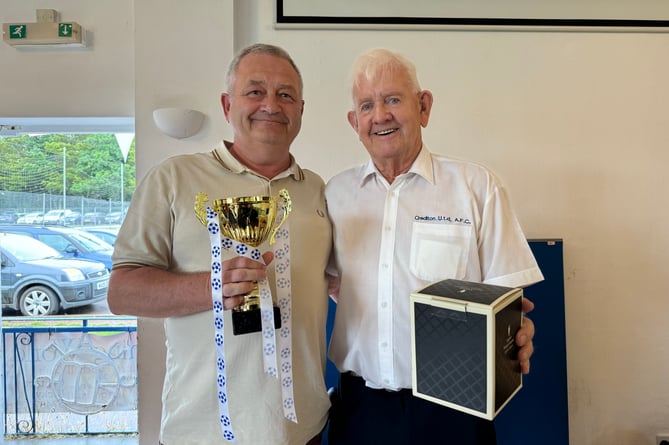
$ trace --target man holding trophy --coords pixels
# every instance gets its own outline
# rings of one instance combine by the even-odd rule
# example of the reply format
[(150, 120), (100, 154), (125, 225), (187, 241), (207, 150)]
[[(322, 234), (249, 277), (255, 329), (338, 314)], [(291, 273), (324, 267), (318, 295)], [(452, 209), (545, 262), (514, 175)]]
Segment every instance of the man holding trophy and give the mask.
[(324, 200), (322, 179), (313, 172), (300, 168), (290, 153), (290, 145), (299, 132), (304, 105), (301, 73), (283, 48), (258, 43), (243, 49), (231, 63), (227, 76), (227, 92), (220, 97), (225, 117), (233, 129), (234, 141), (225, 141), (210, 152), (174, 156), (153, 168), (138, 186), (115, 245), (108, 301), (113, 313), (164, 318), (167, 352), (160, 442), (165, 445), (218, 444), (227, 441), (242, 444), (317, 445), (327, 420), (329, 401), (323, 378), (325, 369), (325, 331), (328, 303), (325, 270), (330, 253), (331, 233)]

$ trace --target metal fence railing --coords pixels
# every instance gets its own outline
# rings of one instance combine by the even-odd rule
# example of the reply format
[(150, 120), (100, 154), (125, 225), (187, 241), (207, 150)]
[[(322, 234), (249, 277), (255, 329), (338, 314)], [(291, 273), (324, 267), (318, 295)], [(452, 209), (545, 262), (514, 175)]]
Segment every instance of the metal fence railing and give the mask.
[(85, 318), (65, 317), (34, 318), (18, 317), (11, 320), (3, 319), (2, 334), (4, 385), (4, 437), (18, 436), (120, 434), (136, 434), (138, 430), (137, 415), (137, 336), (136, 319), (116, 317), (89, 317)]
[[(104, 223), (105, 216), (117, 214), (122, 215), (127, 208), (128, 202), (116, 200), (105, 200), (89, 198), (74, 195), (68, 196), (44, 193), (34, 193), (0, 190), (0, 213), (5, 215), (6, 223), (16, 223), (21, 216), (35, 214), (43, 215), (52, 210), (65, 210), (75, 215), (72, 224), (80, 225), (85, 224), (84, 216), (90, 214), (102, 219), (91, 223), (96, 224)], [(43, 220), (37, 219), (35, 223), (41, 224)], [(119, 217), (119, 221), (113, 221), (120, 224), (121, 217)], [(10, 221), (10, 216), (16, 220)]]

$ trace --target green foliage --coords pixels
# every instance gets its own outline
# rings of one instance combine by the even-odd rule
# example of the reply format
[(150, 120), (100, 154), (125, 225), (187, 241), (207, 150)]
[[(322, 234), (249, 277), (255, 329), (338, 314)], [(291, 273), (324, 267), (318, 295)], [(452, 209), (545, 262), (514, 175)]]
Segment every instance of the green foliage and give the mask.
[(18, 137), (0, 138), (0, 190), (18, 192), (59, 194), (63, 193), (63, 171), (65, 171), (66, 194), (106, 200), (119, 200), (121, 177), (123, 174), (124, 201), (131, 198), (135, 188), (135, 156), (134, 141), (131, 147), (125, 165), (121, 151), (113, 134), (50, 134), (38, 136), (23, 135)]

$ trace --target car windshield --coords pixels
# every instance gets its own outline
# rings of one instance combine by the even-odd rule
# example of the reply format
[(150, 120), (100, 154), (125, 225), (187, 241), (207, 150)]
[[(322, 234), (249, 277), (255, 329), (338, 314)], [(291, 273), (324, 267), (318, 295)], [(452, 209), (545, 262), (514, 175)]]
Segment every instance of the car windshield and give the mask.
[(91, 252), (109, 251), (114, 248), (109, 244), (91, 234), (83, 232), (73, 232), (69, 234), (87, 250)]
[(9, 235), (5, 236), (0, 236), (0, 242), (5, 249), (20, 260), (23, 261), (30, 261), (48, 258), (60, 257), (60, 254), (54, 249), (39, 241), (29, 237), (21, 235)]

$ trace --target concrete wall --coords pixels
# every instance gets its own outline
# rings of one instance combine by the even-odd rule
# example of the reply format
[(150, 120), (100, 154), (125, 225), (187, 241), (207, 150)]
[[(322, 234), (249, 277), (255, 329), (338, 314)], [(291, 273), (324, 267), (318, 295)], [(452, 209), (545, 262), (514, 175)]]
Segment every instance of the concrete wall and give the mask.
[[(275, 30), (273, 0), (202, 0), (195, 2), (132, 0), (89, 2), (81, 0), (53, 0), (48, 7), (96, 32), (93, 47), (77, 52), (20, 52), (0, 43), (0, 116), (136, 115), (138, 175), (167, 155), (208, 149), (216, 140), (230, 135), (218, 103), (225, 67), (235, 49), (257, 40), (280, 44), (291, 52), (304, 74), (306, 107), (303, 129), (293, 148), (301, 163), (326, 177), (367, 157), (344, 118), (350, 102), (346, 81), (350, 64), (358, 52), (377, 45), (402, 50), (416, 62), (423, 87), (433, 90), (436, 100), (425, 139), (431, 150), (481, 162), (491, 167), (507, 185), (528, 238), (563, 237), (565, 254), (567, 338), (571, 443), (575, 445), (653, 444), (656, 431), (669, 431), (669, 339), (664, 318), (669, 310), (664, 278), (669, 267), (669, 207), (665, 195), (669, 185), (665, 170), (669, 160), (669, 33), (322, 30)], [(162, 342), (160, 321), (140, 320), (140, 423), (142, 443), (155, 444), (158, 429)], [(158, 133), (151, 120), (151, 109), (173, 105), (193, 107), (208, 114), (204, 129), (191, 139), (177, 141)], [(3, 0), (0, 22), (33, 19), (35, 9), (45, 7), (36, 1)]]

